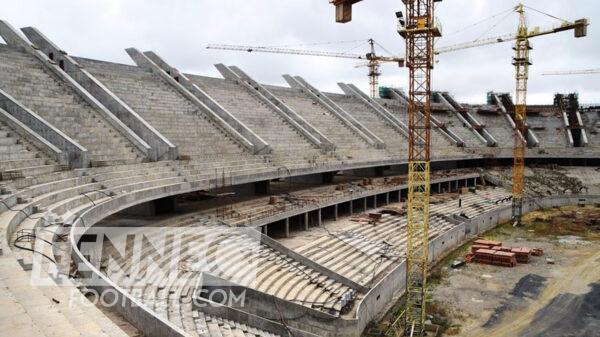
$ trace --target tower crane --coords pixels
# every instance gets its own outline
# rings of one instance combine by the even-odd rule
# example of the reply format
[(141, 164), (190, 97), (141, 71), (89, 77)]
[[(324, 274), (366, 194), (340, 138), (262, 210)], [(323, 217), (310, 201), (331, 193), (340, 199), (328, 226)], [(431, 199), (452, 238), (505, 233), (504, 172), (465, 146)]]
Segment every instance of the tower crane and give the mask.
[(525, 7), (556, 19), (556, 17), (531, 8), (522, 4), (518, 4), (513, 11), (519, 15), (519, 22), (516, 34), (508, 34), (493, 38), (468, 42), (436, 49), (436, 54), (440, 54), (460, 50), (511, 41), (515, 41), (514, 49), (515, 55), (512, 62), (516, 70), (516, 97), (514, 117), (514, 157), (512, 183), (512, 218), (515, 225), (519, 225), (521, 221), (524, 190), (524, 170), (526, 146), (526, 141), (524, 137), (526, 130), (526, 118), (527, 84), (529, 76), (529, 68), (532, 64), (529, 54), (532, 47), (529, 40), (535, 37), (552, 34), (569, 30), (574, 30), (574, 37), (578, 38), (587, 36), (587, 28), (589, 24), (587, 19), (580, 19), (573, 22), (561, 19), (560, 26), (543, 29), (535, 26), (532, 30), (528, 29)]
[[(453, 45), (438, 47), (436, 47), (435, 52), (436, 55), (467, 49), (507, 42), (518, 40), (518, 34), (510, 33), (490, 38), (481, 39)], [(573, 29), (585, 29), (589, 24), (587, 19), (581, 19), (573, 22), (563, 21), (559, 26), (553, 27), (544, 27), (546, 28), (535, 27), (530, 31), (527, 32), (528, 38), (551, 34)]]
[(556, 71), (546, 72), (542, 73), (543, 76), (562, 75), (585, 75), (596, 74), (600, 74), (600, 68), (598, 69), (590, 69), (574, 70), (560, 71)]
[[(406, 7), (406, 19), (400, 11), (395, 14), (399, 22), (398, 33), (406, 40), (406, 64), (409, 69), (409, 82), (408, 127), (409, 139), (407, 237), (406, 252), (406, 304), (404, 312), (404, 329), (398, 331), (405, 336), (423, 336), (425, 331), (425, 313), (427, 281), (429, 233), (430, 161), (431, 133), (431, 76), (433, 67), (434, 45), (434, 38), (441, 36), (441, 31), (434, 21), (434, 3), (442, 0), (403, 0)], [(336, 22), (347, 22), (351, 20), (351, 9), (356, 0), (330, 0), (336, 7)]]
[(374, 46), (379, 44), (374, 39), (369, 39), (368, 42), (370, 50), (367, 54), (351, 54), (345, 53), (295, 49), (272, 47), (249, 46), (218, 44), (211, 44), (207, 45), (207, 49), (227, 50), (236, 51), (266, 53), (298, 55), (339, 58), (367, 60), (367, 64), (359, 65), (368, 67), (368, 74), (370, 86), (371, 97), (376, 97), (378, 88), (379, 76), (381, 75), (380, 66), (383, 63), (397, 63), (399, 67), (404, 67), (404, 58), (395, 56), (378, 56)]
[(406, 41), (407, 66), (409, 70), (408, 111), (409, 137), (408, 192), (406, 261), (406, 302), (404, 316), (404, 336), (424, 336), (425, 330), (428, 261), (429, 253), (429, 219), (430, 173), (431, 123), (431, 77), (434, 64), (434, 39), (441, 36), (441, 30), (434, 17), (434, 3), (442, 0), (403, 0), (406, 6), (406, 20), (400, 12), (395, 13), (399, 23), (398, 32)]

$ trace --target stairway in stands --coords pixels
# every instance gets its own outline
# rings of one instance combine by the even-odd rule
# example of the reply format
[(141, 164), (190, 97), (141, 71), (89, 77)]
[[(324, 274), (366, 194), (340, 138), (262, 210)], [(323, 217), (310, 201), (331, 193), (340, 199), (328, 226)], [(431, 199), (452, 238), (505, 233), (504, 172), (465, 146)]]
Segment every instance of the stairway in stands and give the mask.
[(33, 145), (23, 138), (19, 136), (16, 132), (5, 123), (0, 122), (0, 168), (1, 180), (7, 180), (48, 173), (60, 170), (62, 167), (42, 152), (36, 149)]
[(63, 132), (89, 150), (92, 165), (97, 166), (125, 164), (140, 162), (144, 160), (143, 155), (123, 136), (104, 119), (101, 114), (84, 101), (81, 97), (60, 80), (46, 70), (34, 56), (24, 53), (7, 46), (0, 46), (0, 88), (6, 92), (26, 107), (37, 113), (48, 122)]

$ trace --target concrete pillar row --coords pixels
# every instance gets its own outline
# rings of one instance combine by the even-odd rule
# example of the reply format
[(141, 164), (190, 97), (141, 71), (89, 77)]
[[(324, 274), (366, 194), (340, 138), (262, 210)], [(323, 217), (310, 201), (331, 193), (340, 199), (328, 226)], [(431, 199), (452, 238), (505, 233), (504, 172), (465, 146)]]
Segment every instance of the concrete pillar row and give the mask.
[(322, 210), (320, 207), (318, 210), (318, 225), (319, 227), (322, 226)]
[(334, 207), (334, 220), (337, 221), (338, 219), (338, 204), (335, 204)]
[(309, 213), (307, 212), (305, 213), (304, 214), (304, 227), (307, 232), (309, 229)]

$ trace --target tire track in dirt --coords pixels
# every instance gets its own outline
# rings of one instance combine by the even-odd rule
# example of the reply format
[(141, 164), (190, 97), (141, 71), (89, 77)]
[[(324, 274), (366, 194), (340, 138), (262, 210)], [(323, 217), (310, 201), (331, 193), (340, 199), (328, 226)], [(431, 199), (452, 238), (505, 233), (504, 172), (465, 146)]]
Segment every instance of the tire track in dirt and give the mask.
[(549, 280), (545, 289), (537, 300), (533, 302), (525, 309), (512, 312), (507, 312), (502, 321), (499, 325), (489, 329), (478, 327), (466, 333), (464, 337), (495, 337), (518, 336), (529, 326), (537, 312), (543, 308), (553, 299), (561, 293), (570, 293), (583, 294), (590, 291), (588, 284), (600, 281), (600, 264), (597, 259), (600, 259), (600, 251), (589, 251), (582, 255), (572, 260), (572, 266), (565, 269), (563, 273), (564, 277), (557, 278)]

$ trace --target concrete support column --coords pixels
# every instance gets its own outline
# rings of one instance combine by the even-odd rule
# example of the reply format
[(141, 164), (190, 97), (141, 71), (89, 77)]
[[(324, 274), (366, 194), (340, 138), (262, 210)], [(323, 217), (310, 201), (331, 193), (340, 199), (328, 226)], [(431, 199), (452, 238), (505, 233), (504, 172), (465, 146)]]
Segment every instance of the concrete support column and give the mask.
[(353, 200), (350, 200), (350, 215), (353, 215)]
[(389, 205), (390, 203), (390, 193), (388, 192), (387, 191), (385, 195), (386, 199), (385, 198), (386, 202), (386, 205)]
[(453, 182), (449, 181), (448, 182), (448, 191), (450, 194), (452, 190), (452, 186), (451, 183)]
[(320, 207), (318, 210), (318, 225), (319, 227), (322, 226), (322, 210)]
[(290, 237), (290, 218), (286, 218), (285, 221), (285, 237), (288, 238)]
[(261, 231), (264, 235), (268, 236), (268, 225), (264, 225), (263, 227), (262, 225), (262, 229)]
[(309, 214), (308, 212), (304, 214), (304, 227), (307, 232), (309, 229)]
[(374, 208), (375, 208), (379, 207), (377, 205), (377, 195), (375, 195), (373, 196), (374, 200)]
[(473, 186), (476, 187), (477, 185), (477, 178), (473, 178)]
[(363, 209), (365, 213), (367, 210), (367, 197), (366, 197), (364, 198), (363, 199)]
[(468, 178), (466, 178), (465, 181), (465, 187), (469, 187), (468, 181), (469, 183)]
[(337, 221), (338, 219), (338, 204), (335, 204), (334, 207), (334, 220)]
[(441, 183), (438, 183), (437, 185), (438, 189), (437, 187), (438, 193), (441, 193), (441, 188), (442, 190)]

